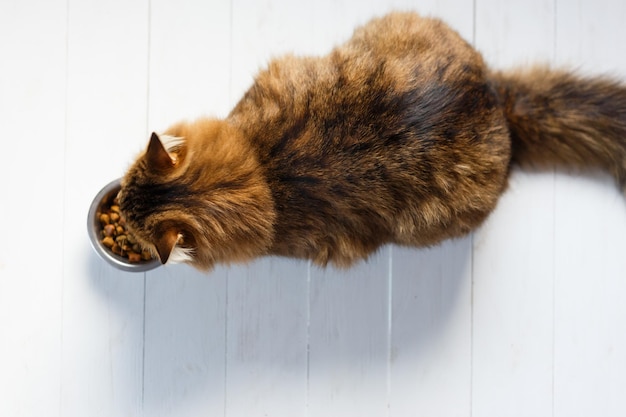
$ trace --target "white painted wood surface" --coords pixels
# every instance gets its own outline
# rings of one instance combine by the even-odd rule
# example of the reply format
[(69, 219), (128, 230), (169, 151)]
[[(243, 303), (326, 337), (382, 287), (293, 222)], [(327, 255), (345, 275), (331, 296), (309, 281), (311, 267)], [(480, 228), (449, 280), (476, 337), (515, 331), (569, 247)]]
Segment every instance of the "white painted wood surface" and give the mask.
[(626, 80), (625, 37), (626, 3), (618, 0), (452, 0), (398, 1), (180, 0), (97, 1), (93, 0), (4, 0), (0, 2), (0, 128), (4, 159), (0, 171), (3, 195), (0, 220), (0, 416), (360, 416), (626, 416), (626, 256), (626, 203), (607, 176), (516, 172), (497, 210), (474, 235), (425, 250), (389, 247), (350, 271), (322, 270), (299, 261), (268, 257), (246, 266), (220, 267), (206, 276), (182, 265), (140, 274), (120, 273), (98, 259), (89, 246), (85, 229), (88, 204), (100, 187), (121, 174), (144, 145), (148, 133), (179, 119), (209, 114), (224, 116), (270, 57), (286, 52), (323, 53), (349, 36), (354, 26), (391, 9), (411, 9), (443, 18), (483, 52), (490, 65), (505, 67), (537, 61), (576, 66), (586, 72), (609, 72)]

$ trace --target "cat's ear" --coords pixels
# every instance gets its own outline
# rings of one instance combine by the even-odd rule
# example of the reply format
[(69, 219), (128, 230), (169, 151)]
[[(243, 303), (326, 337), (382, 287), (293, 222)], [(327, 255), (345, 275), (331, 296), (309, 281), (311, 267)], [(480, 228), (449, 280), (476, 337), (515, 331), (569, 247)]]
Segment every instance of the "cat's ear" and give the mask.
[(168, 228), (158, 237), (155, 243), (155, 246), (162, 264), (166, 264), (179, 238), (179, 234), (176, 230), (172, 228)]
[(175, 167), (175, 162), (169, 154), (162, 143), (157, 134), (153, 132), (147, 149), (146, 156), (147, 163), (149, 168), (162, 173), (168, 172), (170, 170)]

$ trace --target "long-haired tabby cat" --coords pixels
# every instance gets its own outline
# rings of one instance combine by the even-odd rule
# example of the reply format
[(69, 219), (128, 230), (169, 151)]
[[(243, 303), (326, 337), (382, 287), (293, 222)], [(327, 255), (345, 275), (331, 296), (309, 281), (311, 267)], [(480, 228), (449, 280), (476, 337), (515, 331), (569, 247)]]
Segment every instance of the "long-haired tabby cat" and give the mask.
[(269, 254), (309, 259), (320, 265), (348, 266), (387, 243), (421, 246), (464, 235), (482, 223), (495, 206), (506, 185), (511, 163), (606, 169), (623, 188), (626, 184), (626, 86), (605, 78), (584, 78), (568, 73), (539, 68), (512, 73), (488, 70), (480, 54), (444, 23), (409, 13), (393, 13), (357, 29), (350, 40), (323, 57), (286, 56), (270, 63), (225, 120), (205, 119), (175, 125), (160, 136), (153, 134), (146, 150), (123, 177), (119, 203), (128, 225), (145, 246), (157, 253), (163, 263), (176, 258), (204, 270), (219, 262), (238, 262)]

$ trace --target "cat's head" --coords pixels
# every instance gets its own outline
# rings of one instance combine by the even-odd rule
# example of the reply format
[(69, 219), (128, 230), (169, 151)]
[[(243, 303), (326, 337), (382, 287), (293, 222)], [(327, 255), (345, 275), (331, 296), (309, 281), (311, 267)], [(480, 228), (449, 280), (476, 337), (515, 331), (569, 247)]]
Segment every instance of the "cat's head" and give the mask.
[(163, 262), (186, 262), (200, 269), (209, 269), (216, 263), (245, 261), (266, 254), (272, 243), (275, 214), (273, 199), (253, 151), (238, 131), (223, 121), (201, 120), (196, 122), (179, 124), (171, 128), (163, 135), (152, 134), (147, 147), (123, 177), (119, 198), (120, 208), (128, 228), (146, 249), (150, 249)]

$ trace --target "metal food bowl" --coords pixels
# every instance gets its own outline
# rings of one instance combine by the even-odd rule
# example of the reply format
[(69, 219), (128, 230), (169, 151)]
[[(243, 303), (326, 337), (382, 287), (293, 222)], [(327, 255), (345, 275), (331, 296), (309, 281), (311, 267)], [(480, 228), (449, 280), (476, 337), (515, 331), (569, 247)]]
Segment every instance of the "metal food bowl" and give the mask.
[(116, 179), (108, 184), (96, 195), (91, 204), (88, 215), (87, 224), (88, 235), (92, 246), (99, 256), (113, 266), (121, 270), (133, 272), (142, 272), (154, 269), (161, 265), (160, 261), (156, 259), (134, 263), (129, 262), (128, 259), (114, 253), (101, 243), (101, 232), (102, 228), (100, 223), (99, 216), (102, 207), (111, 203), (118, 193), (121, 188), (120, 179)]

